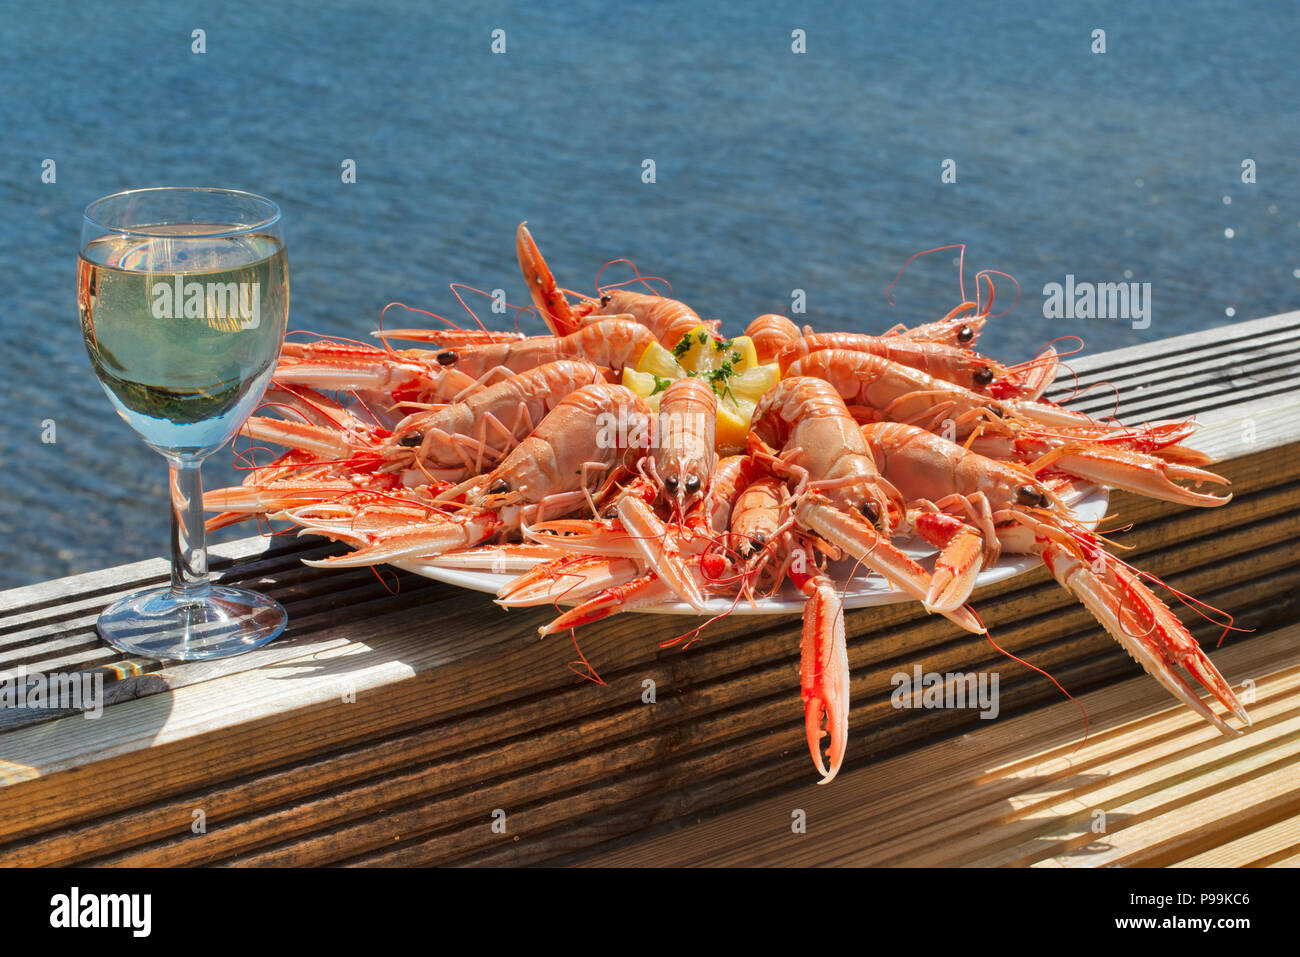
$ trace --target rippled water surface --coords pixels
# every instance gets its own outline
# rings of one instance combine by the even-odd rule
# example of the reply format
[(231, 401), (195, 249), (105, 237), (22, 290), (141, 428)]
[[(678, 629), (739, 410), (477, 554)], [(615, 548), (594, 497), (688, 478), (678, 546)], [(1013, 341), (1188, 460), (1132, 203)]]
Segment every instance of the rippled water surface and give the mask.
[[(93, 376), (78, 333), (73, 284), (81, 208), (95, 197), (127, 187), (170, 184), (235, 186), (273, 196), (283, 207), (292, 276), (291, 328), (360, 337), (392, 299), (463, 317), (447, 284), (505, 289), (513, 303), (527, 300), (514, 259), (513, 228), (526, 218), (564, 283), (588, 290), (603, 263), (623, 256), (671, 282), (674, 294), (738, 332), (757, 313), (790, 310), (792, 290), (805, 290), (809, 323), (865, 331), (932, 317), (959, 302), (957, 267), (947, 253), (910, 266), (889, 307), (884, 289), (911, 253), (949, 243), (968, 243), (967, 274), (987, 266), (1014, 274), (1026, 294), (981, 342), (987, 352), (1019, 360), (1056, 335), (1081, 335), (1097, 351), (1294, 309), (1300, 301), (1299, 31), (1296, 6), (1158, 2), (1139, 4), (942, 3), (806, 5), (682, 3), (678, 5), (346, 3), (202, 4), (145, 0), (129, 4), (40, 3), (8, 9), (0, 68), (4, 304), (0, 314), (0, 445), (0, 587), (161, 554), (166, 540), (163, 463), (116, 418)], [(1151, 283), (1151, 323), (1045, 318), (1043, 287), (1070, 274), (1080, 280)], [(206, 469), (209, 487), (238, 479), (225, 450)], [(206, 30), (206, 54), (191, 53), (192, 30)], [(339, 181), (343, 160), (356, 160), (356, 184)], [(491, 54), (492, 30), (505, 30), (506, 54)], [(1090, 52), (1096, 28), (1106, 30), (1106, 54)], [(806, 54), (791, 52), (794, 29), (806, 31)], [(1253, 159), (1258, 182), (1242, 183), (1242, 160)], [(41, 183), (44, 159), (56, 161), (56, 183)], [(642, 183), (643, 160), (655, 160), (656, 183)], [(954, 160), (957, 182), (941, 183), (941, 165)], [(53, 419), (57, 442), (42, 443), (42, 422)]]

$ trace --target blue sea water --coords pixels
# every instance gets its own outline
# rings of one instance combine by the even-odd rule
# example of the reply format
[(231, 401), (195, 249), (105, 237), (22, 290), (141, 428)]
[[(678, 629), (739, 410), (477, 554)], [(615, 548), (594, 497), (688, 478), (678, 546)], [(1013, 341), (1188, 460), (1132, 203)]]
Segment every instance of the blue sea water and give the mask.
[[(527, 301), (514, 259), (513, 230), (525, 218), (564, 284), (589, 291), (602, 264), (622, 256), (671, 281), (673, 293), (736, 333), (757, 313), (791, 310), (793, 290), (805, 291), (808, 323), (867, 332), (935, 317), (959, 302), (958, 271), (949, 252), (914, 262), (887, 304), (884, 289), (913, 252), (966, 242), (966, 284), (984, 266), (1012, 273), (1025, 290), (1017, 309), (993, 323), (980, 347), (1007, 360), (1025, 358), (1053, 336), (1082, 335), (1091, 351), (1149, 341), (1300, 306), (1300, 7), (1289, 3), (805, 3), (448, 4), (423, 2), (57, 3), (5, 4), (0, 75), (3, 304), (0, 308), (0, 587), (161, 554), (166, 544), (165, 466), (114, 414), (94, 378), (79, 337), (73, 284), (81, 208), (98, 196), (128, 187), (163, 185), (229, 185), (272, 196), (282, 205), (292, 274), (291, 328), (362, 337), (394, 299), (464, 319), (448, 283), (505, 289), (512, 303)], [(1115, 320), (1046, 318), (1043, 288), (1072, 274), (1080, 281), (1151, 283), (1150, 326)], [(205, 470), (209, 488), (238, 479), (225, 450)], [(356, 161), (356, 183), (340, 180), (345, 159)], [(493, 30), (505, 30), (505, 53), (491, 52)], [(1105, 29), (1106, 53), (1092, 53), (1095, 29)], [(193, 30), (204, 30), (206, 53), (192, 53)], [(944, 160), (955, 161), (956, 183), (941, 182)], [(804, 30), (806, 53), (792, 52), (792, 31)], [(55, 160), (55, 183), (41, 181), (44, 160)], [(1256, 183), (1242, 182), (1244, 159), (1254, 160)], [(642, 182), (645, 159), (655, 162), (655, 183)], [(505, 322), (477, 300), (485, 321)]]

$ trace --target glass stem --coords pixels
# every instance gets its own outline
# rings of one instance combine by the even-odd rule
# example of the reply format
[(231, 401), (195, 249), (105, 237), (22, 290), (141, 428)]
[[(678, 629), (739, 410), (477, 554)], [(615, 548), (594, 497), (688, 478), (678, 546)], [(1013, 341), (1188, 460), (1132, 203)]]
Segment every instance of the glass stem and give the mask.
[(169, 485), (172, 510), (172, 576), (171, 595), (178, 600), (190, 600), (205, 597), (210, 591), (206, 553), (201, 472), (201, 459), (169, 459)]

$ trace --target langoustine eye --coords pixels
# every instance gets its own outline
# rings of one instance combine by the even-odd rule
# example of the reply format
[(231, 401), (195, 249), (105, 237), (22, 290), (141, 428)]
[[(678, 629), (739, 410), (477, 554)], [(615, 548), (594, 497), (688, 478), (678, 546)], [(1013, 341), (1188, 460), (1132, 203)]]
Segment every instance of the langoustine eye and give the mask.
[(1040, 490), (1028, 484), (1017, 487), (1016, 491), (1016, 495), (1018, 503), (1024, 506), (1031, 507), (1042, 507), (1046, 505), (1047, 501), (1046, 495)]

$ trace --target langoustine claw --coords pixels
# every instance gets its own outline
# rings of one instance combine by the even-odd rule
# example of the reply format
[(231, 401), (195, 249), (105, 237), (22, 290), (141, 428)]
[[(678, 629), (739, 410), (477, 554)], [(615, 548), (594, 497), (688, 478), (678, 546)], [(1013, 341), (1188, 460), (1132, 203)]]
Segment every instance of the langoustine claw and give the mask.
[[(805, 712), (805, 727), (808, 746), (818, 771), (823, 776), (818, 784), (826, 784), (834, 779), (844, 760), (848, 734), (850, 683), (842, 600), (835, 585), (825, 574), (819, 572), (811, 575), (792, 577), (807, 597), (801, 632), (801, 691)], [(829, 735), (824, 762), (821, 739)]]

